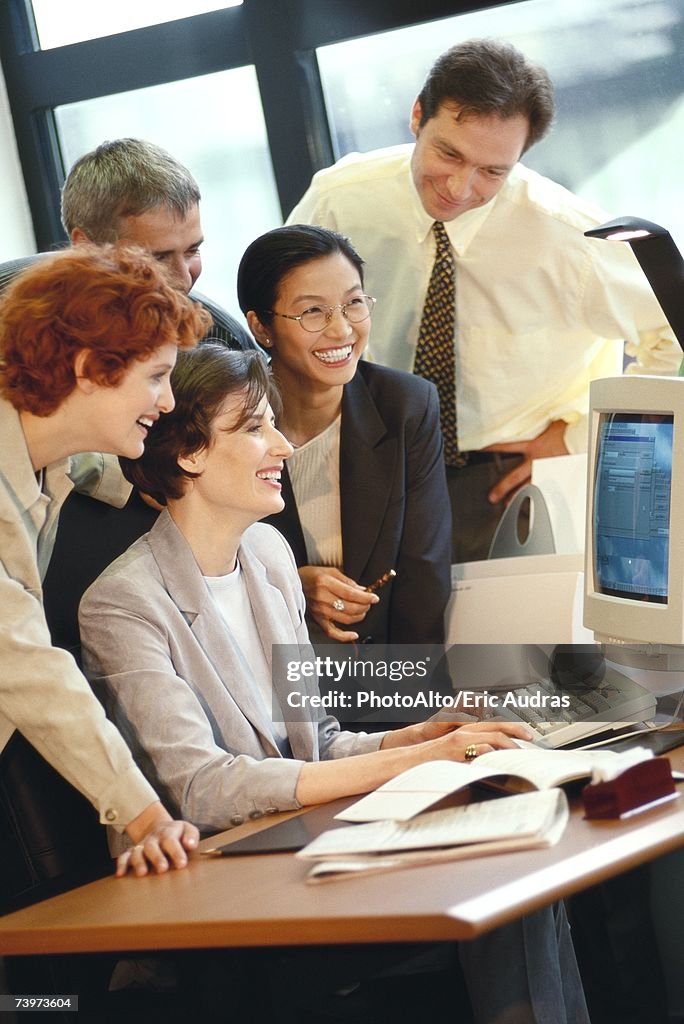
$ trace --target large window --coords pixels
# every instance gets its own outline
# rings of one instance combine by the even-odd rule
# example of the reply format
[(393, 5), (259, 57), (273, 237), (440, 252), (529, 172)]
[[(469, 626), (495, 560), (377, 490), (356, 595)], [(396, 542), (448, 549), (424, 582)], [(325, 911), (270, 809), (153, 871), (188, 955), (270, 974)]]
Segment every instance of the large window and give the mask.
[(48, 49), (153, 25), (163, 24), (177, 19), (239, 5), (243, 0), (151, 0), (119, 0), (115, 3), (104, 3), (97, 0), (30, 0), (40, 49)]
[(496, 5), (479, 0), (335, 0), (245, 0), (237, 4), (205, 0), (118, 0), (113, 4), (71, 0), (0, 0), (0, 50), (38, 245), (43, 250), (64, 239), (59, 220), (59, 188), (72, 161), (104, 139), (122, 135), (145, 136), (180, 157), (196, 175), (204, 196), (205, 270), (200, 287), (235, 310), (233, 284), (238, 257), (248, 241), (286, 216), (308, 185), (312, 174), (344, 153), (408, 141), (409, 110), (427, 68), (443, 49), (462, 38), (485, 35), (507, 39), (550, 69), (557, 88), (558, 118), (551, 135), (528, 153), (526, 162), (616, 214), (634, 214), (666, 225), (684, 250), (684, 208), (679, 200), (681, 139), (684, 133), (684, 2), (677, 0), (514, 0)]
[(506, 39), (549, 70), (556, 87), (558, 116), (552, 133), (524, 157), (526, 163), (615, 214), (633, 214), (664, 224), (684, 243), (684, 206), (681, 202), (680, 160), (684, 133), (684, 71), (682, 61), (684, 6), (680, 0), (581, 0), (527, 0), (318, 49), (318, 55), (335, 156), (409, 141), (408, 115), (418, 88), (436, 55), (458, 41), (475, 37)]
[(203, 247), (203, 272), (197, 288), (232, 310), (238, 309), (235, 294), (235, 269), (244, 250), (254, 237), (281, 221), (256, 77), (252, 66), (241, 68), (57, 107), (55, 114), (64, 162), (69, 168), (80, 155), (95, 148), (101, 141), (125, 136), (148, 139), (168, 150), (191, 170), (202, 191), (202, 217), (205, 240)]

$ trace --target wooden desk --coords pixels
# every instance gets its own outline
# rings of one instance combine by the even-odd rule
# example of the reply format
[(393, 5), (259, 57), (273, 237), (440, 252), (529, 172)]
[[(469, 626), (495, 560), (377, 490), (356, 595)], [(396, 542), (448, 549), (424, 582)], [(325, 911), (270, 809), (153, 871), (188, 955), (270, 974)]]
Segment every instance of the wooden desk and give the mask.
[[(312, 886), (304, 882), (308, 867), (290, 854), (221, 858), (196, 858), (187, 870), (141, 879), (104, 879), (0, 918), (0, 954), (15, 954), (362, 942), (458, 940), (471, 938), (514, 918), (684, 845), (684, 797), (622, 822), (586, 822), (576, 807), (565, 835), (556, 847), (420, 867)], [(262, 822), (233, 829), (223, 839), (237, 839), (262, 826)], [(684, 770), (684, 748), (669, 753), (673, 766)], [(217, 846), (216, 836), (202, 845)]]

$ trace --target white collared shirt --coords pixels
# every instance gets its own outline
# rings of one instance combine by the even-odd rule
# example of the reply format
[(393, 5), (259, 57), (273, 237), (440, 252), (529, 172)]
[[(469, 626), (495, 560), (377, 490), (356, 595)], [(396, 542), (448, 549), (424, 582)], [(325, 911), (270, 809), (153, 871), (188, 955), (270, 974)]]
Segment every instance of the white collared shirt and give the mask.
[[(445, 224), (457, 261), (456, 299), (457, 321), (455, 342), (459, 444), (462, 450), (477, 450), (490, 444), (534, 438), (557, 418), (568, 422), (564, 441), (571, 452), (586, 450), (589, 380), (621, 373), (623, 347), (638, 360), (630, 370), (649, 373), (676, 373), (682, 353), (629, 246), (584, 237), (584, 231), (610, 219), (610, 215), (518, 163), (494, 200)], [(411, 177), (412, 144), (361, 154), (351, 154), (314, 176), (309, 190), (288, 218), (288, 223), (314, 223), (347, 234), (365, 261), (365, 289), (378, 300), (374, 314), (368, 358), (399, 369), (412, 371), (421, 315), (435, 253), (431, 219), (423, 208)]]

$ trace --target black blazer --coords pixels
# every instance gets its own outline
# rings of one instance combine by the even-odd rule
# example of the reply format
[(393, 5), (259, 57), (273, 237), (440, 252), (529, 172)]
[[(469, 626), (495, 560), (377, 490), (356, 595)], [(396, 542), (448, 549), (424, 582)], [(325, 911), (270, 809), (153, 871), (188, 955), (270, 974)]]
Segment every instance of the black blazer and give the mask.
[[(344, 388), (341, 418), (340, 463), (341, 512), (344, 573), (366, 586), (393, 567), (398, 577), (379, 591), (380, 601), (356, 627), (362, 637), (370, 636), (377, 643), (442, 643), (444, 639), (444, 610), (450, 594), (450, 546), (451, 514), (445, 474), (437, 392), (433, 384), (411, 374), (361, 360), (354, 378)], [(285, 511), (266, 520), (276, 526), (291, 544), (298, 567), (308, 563), (303, 533), (286, 465), (282, 480)]]

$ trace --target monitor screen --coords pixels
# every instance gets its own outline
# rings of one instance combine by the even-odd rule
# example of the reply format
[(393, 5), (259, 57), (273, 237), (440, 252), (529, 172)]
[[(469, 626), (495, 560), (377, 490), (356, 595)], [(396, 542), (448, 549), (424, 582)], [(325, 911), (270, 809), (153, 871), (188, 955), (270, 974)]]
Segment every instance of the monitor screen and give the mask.
[(603, 413), (599, 420), (594, 499), (593, 528), (595, 585), (599, 593), (665, 604), (668, 600), (668, 574), (672, 472), (672, 452), (674, 419), (672, 415), (644, 412)]
[(587, 526), (585, 556), (584, 624), (600, 642), (627, 645), (684, 645), (684, 378), (633, 375), (592, 381), (590, 388), (590, 423), (588, 461)]

